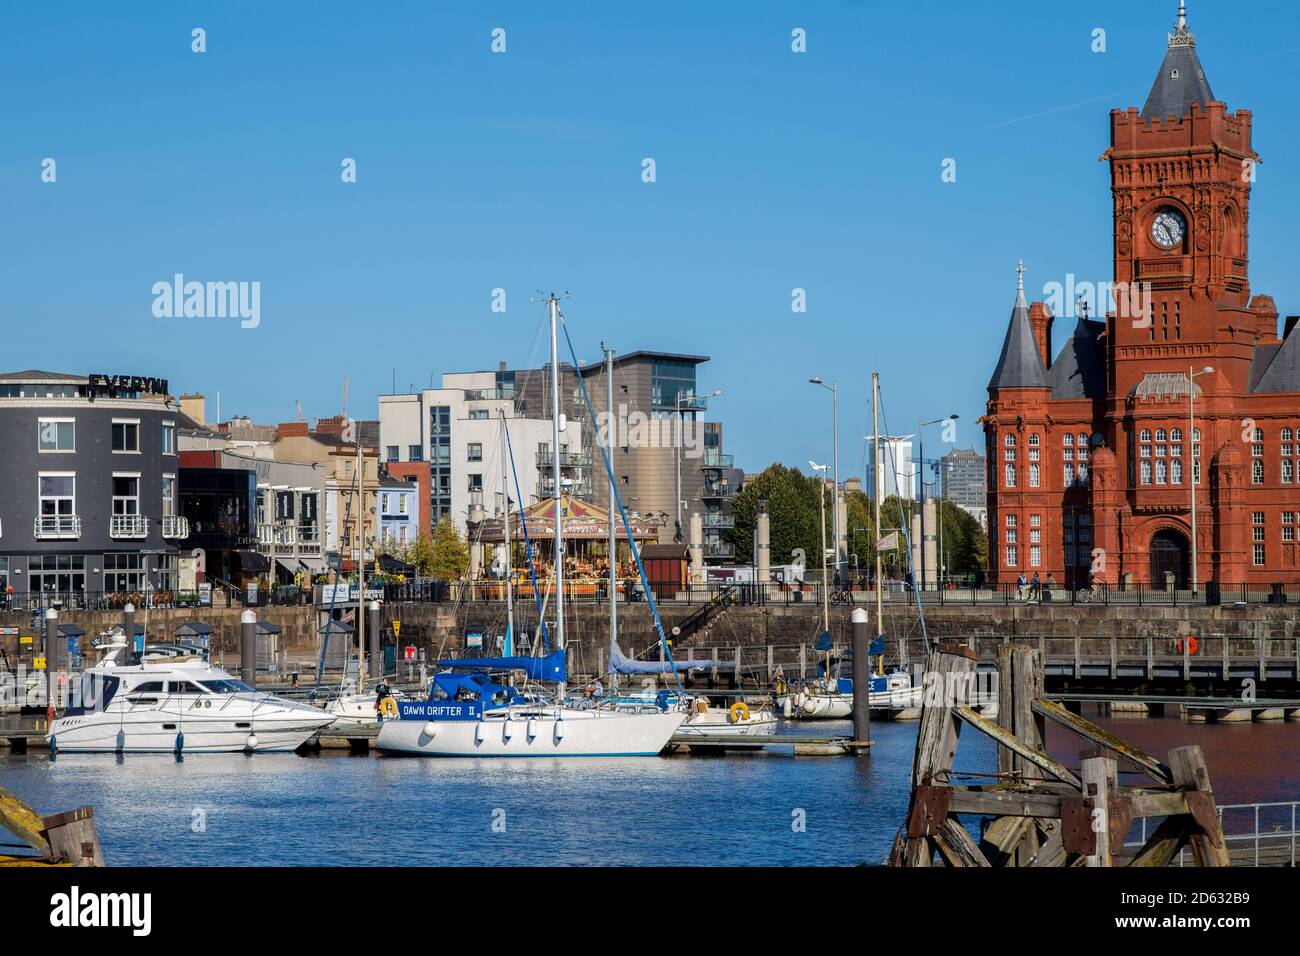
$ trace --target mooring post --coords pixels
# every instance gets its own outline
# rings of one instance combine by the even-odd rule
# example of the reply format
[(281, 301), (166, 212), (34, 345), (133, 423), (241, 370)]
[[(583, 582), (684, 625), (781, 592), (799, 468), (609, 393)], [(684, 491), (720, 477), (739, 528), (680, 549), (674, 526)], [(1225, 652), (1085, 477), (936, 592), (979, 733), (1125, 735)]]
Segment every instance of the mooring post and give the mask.
[(46, 672), (48, 687), (47, 710), (47, 720), (53, 722), (57, 707), (61, 703), (58, 699), (58, 675), (63, 667), (63, 656), (59, 651), (58, 614), (56, 609), (50, 608), (45, 611), (45, 632), (44, 637), (46, 661)]
[[(135, 613), (136, 608), (133, 603), (127, 602), (123, 608), (123, 623), (125, 635), (125, 639), (128, 649), (134, 651)], [(141, 655), (143, 658), (143, 645), (141, 648)]]
[(802, 680), (806, 675), (806, 644), (800, 644), (799, 649), (799, 675)]
[(240, 656), (241, 680), (250, 687), (256, 687), (256, 613), (251, 610), (246, 610), (241, 613), (240, 622)]
[[(851, 615), (852, 645), (853, 658), (852, 665), (852, 678), (854, 690), (852, 712), (854, 741), (866, 743), (870, 738), (870, 702), (869, 698), (871, 674), (869, 651), (870, 645), (868, 612), (862, 608), (855, 608)], [(856, 749), (857, 754), (866, 755), (869, 748)]]
[(369, 647), (369, 679), (376, 681), (381, 680), (384, 675), (384, 661), (382, 651), (380, 620), (380, 603), (375, 599), (368, 604), (367, 635)]

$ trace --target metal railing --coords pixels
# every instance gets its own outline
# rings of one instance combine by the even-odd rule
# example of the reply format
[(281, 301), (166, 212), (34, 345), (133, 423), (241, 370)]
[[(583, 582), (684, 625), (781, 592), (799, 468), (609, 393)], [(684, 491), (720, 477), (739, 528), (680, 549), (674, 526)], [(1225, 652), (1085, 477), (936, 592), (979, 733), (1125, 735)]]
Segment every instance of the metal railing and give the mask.
[[(561, 467), (591, 466), (592, 462), (592, 453), (588, 450), (576, 452), (561, 451), (559, 458)], [(553, 465), (553, 459), (551, 453), (540, 448), (537, 452), (535, 462), (538, 467), (548, 467)]]
[(161, 520), (162, 526), (162, 537), (172, 539), (183, 539), (189, 537), (189, 523), (186, 517), (178, 515), (164, 515)]
[(34, 527), (34, 536), (39, 539), (69, 539), (81, 537), (81, 518), (76, 515), (40, 515), (35, 518)]
[(703, 520), (703, 527), (708, 528), (733, 528), (735, 524), (735, 517), (729, 514), (707, 513), (702, 516)]
[(135, 514), (110, 514), (109, 533), (110, 537), (121, 539), (141, 539), (148, 536), (149, 519), (143, 515)]
[[(1217, 810), (1232, 866), (1296, 866), (1300, 832), (1297, 828), (1299, 801), (1219, 805)], [(1147, 821), (1144, 817), (1136, 827), (1137, 838), (1124, 843), (1124, 849), (1135, 853), (1148, 840)], [(1188, 848), (1183, 846), (1177, 857), (1177, 866), (1194, 865), (1194, 860)]]
[[(589, 477), (570, 482), (562, 479), (561, 484), (564, 494), (576, 497), (589, 497), (592, 493), (592, 483)], [(539, 480), (537, 487), (537, 493), (540, 498), (553, 498), (554, 480)]]
[(734, 455), (730, 454), (723, 454), (716, 451), (706, 451), (701, 459), (701, 467), (706, 469), (725, 468), (730, 468), (734, 467)]
[(736, 497), (738, 490), (728, 482), (714, 482), (706, 481), (703, 486), (701, 494), (701, 498), (715, 498), (728, 499)]

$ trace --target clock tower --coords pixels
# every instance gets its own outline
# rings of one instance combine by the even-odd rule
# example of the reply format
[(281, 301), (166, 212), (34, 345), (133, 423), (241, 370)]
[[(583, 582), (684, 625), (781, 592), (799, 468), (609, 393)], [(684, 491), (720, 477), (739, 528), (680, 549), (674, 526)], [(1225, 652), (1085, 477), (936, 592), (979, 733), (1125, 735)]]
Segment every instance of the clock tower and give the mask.
[(1102, 158), (1110, 163), (1114, 222), (1114, 274), (1117, 307), (1110, 332), (1117, 389), (1122, 393), (1141, 379), (1127, 381), (1124, 364), (1139, 362), (1143, 373), (1182, 371), (1223, 344), (1240, 353), (1221, 370), (1245, 392), (1256, 332), (1274, 335), (1276, 326), (1264, 323), (1249, 310), (1248, 247), (1249, 199), (1258, 158), (1251, 147), (1251, 114), (1245, 110), (1230, 112), (1225, 104), (1215, 100), (1187, 23), (1185, 5), (1180, 5), (1175, 32), (1168, 36), (1168, 49), (1142, 110), (1111, 111), (1111, 145)]

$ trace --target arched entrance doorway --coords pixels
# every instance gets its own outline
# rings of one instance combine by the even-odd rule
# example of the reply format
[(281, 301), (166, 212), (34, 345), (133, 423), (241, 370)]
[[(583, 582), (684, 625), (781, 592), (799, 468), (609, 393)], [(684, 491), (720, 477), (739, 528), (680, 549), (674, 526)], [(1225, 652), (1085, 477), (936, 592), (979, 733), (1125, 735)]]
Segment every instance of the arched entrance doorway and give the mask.
[(1180, 532), (1170, 529), (1165, 529), (1156, 533), (1152, 538), (1149, 550), (1150, 558), (1150, 581), (1152, 587), (1161, 588), (1165, 586), (1167, 573), (1173, 573), (1176, 588), (1183, 589), (1188, 588), (1190, 561), (1190, 546), (1187, 538)]

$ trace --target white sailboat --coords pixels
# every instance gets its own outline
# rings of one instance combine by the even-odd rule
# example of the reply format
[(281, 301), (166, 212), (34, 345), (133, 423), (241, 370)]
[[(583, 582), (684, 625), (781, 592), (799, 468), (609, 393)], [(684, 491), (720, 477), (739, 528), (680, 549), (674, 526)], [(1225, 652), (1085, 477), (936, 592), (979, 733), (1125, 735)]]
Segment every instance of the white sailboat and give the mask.
[[(503, 757), (652, 756), (660, 753), (686, 718), (685, 713), (654, 708), (572, 707), (566, 704), (566, 662), (565, 658), (563, 504), (561, 493), (558, 341), (559, 311), (557, 297), (548, 297), (551, 345), (552, 451), (553, 463), (556, 614), (556, 651), (542, 658), (485, 658), (457, 663), (483, 668), (469, 675), (436, 674), (427, 701), (399, 703), (399, 719), (384, 721), (377, 739), (377, 748), (389, 752), (451, 757)], [(494, 682), (489, 673), (522, 670), (533, 680), (554, 680), (557, 689), (552, 701), (528, 696), (511, 685)]]

